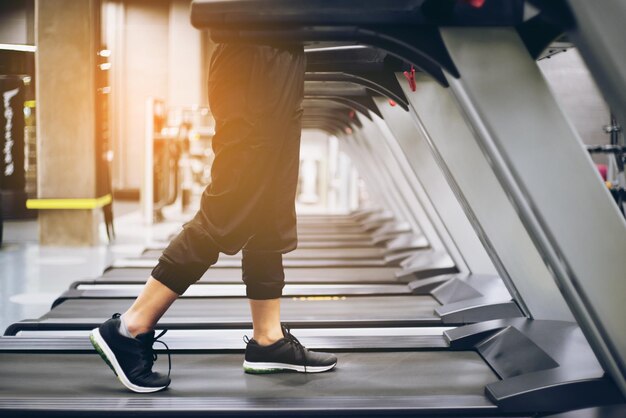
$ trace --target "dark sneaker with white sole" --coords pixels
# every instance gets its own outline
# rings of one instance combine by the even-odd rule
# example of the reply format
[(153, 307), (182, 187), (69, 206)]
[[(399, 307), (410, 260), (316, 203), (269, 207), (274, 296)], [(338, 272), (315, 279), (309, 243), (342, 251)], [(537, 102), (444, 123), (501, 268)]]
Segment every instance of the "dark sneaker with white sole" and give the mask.
[(103, 323), (100, 327), (92, 330), (90, 334), (90, 341), (99, 354), (114, 372), (122, 384), (133, 392), (142, 393), (148, 393), (160, 391), (168, 387), (170, 383), (169, 372), (171, 368), (171, 360), (168, 348), (169, 369), (167, 376), (151, 370), (157, 356), (152, 344), (157, 342), (169, 347), (163, 342), (158, 340), (167, 330), (163, 330), (156, 338), (154, 331), (138, 335), (134, 338), (129, 338), (121, 334), (119, 330), (120, 324), (120, 314), (115, 314), (112, 318)]
[(253, 339), (244, 338), (247, 343), (243, 368), (246, 373), (260, 374), (290, 371), (305, 373), (319, 373), (328, 371), (334, 368), (337, 363), (337, 358), (334, 354), (311, 351), (306, 348), (291, 334), (289, 330), (283, 326), (283, 338), (268, 346), (261, 346)]

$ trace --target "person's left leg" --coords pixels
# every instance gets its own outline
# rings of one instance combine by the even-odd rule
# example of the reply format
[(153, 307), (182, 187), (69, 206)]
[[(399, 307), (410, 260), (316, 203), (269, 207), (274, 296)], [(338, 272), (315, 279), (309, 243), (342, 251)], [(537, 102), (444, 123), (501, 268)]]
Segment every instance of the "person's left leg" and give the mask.
[(249, 300), (253, 324), (253, 339), (248, 340), (243, 367), (247, 373), (270, 373), (288, 371), (294, 371), (308, 373), (316, 373), (328, 371), (334, 368), (337, 362), (336, 356), (329, 353), (322, 353), (308, 350), (299, 342), (281, 322), (280, 311), (280, 298), (284, 284), (284, 272), (282, 264), (282, 254), (273, 252), (259, 252), (244, 250), (242, 264), (247, 296)]
[(251, 314), (253, 325), (253, 338), (260, 346), (267, 346), (272, 344), (284, 337), (281, 325), (280, 312), (280, 298), (273, 298), (275, 299), (259, 300), (249, 299)]
[[(254, 215), (255, 233), (244, 247), (242, 263), (243, 275), (252, 316), (254, 337), (247, 344), (243, 369), (249, 373), (264, 373), (281, 372), (286, 370), (311, 373), (328, 371), (335, 367), (337, 360), (334, 354), (316, 352), (306, 349), (281, 323), (280, 304), (285, 277), (282, 261), (282, 254), (294, 250), (297, 245), (297, 229), (295, 203), (299, 171), (299, 162), (303, 88), (304, 58), (301, 53), (288, 61), (288, 65), (283, 70), (292, 84), (288, 86), (276, 86), (276, 90), (284, 92), (291, 111), (283, 114), (273, 121), (278, 161), (272, 173), (268, 171), (266, 175), (271, 175), (271, 180), (261, 203), (256, 209)], [(284, 76), (275, 80), (285, 80)]]
[(242, 272), (243, 280), (246, 285), (246, 295), (249, 301), (253, 325), (253, 338), (259, 345), (269, 345), (283, 338), (280, 315), (280, 299), (284, 285), (284, 272), (282, 262), (282, 254), (275, 252), (260, 252), (243, 249)]

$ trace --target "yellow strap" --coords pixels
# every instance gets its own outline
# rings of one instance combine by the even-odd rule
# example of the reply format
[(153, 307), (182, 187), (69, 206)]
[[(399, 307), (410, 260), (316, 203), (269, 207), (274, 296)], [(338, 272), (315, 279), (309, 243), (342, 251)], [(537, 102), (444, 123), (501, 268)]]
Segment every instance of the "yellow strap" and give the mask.
[(291, 298), (294, 300), (305, 301), (329, 301), (346, 300), (346, 296), (338, 296), (332, 295), (334, 296), (307, 296), (295, 297)]
[(112, 202), (112, 197), (110, 193), (106, 195), (98, 198), (79, 198), (57, 199), (28, 199), (25, 206), (29, 209), (93, 209), (102, 207)]
[(36, 103), (35, 100), (24, 101), (24, 106), (27, 107), (33, 108), (36, 107)]

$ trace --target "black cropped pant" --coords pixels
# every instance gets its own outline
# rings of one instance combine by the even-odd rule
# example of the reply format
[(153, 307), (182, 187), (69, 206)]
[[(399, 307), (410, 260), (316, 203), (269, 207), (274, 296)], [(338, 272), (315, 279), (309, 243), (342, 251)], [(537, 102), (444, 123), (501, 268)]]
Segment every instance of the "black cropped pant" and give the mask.
[(212, 145), (215, 157), (211, 172), (212, 181), (202, 195), (200, 209), (191, 221), (185, 224), (182, 231), (165, 249), (152, 273), (153, 277), (180, 295), (202, 276), (209, 267), (217, 262), (220, 253), (233, 255), (243, 249), (242, 274), (248, 297), (252, 299), (273, 299), (281, 296), (284, 285), (282, 254), (294, 250), (297, 245), (295, 201), (299, 167), (299, 155), (305, 63), (302, 47), (287, 48), (279, 47), (224, 44), (218, 46), (212, 58), (209, 81), (209, 102), (217, 125)]

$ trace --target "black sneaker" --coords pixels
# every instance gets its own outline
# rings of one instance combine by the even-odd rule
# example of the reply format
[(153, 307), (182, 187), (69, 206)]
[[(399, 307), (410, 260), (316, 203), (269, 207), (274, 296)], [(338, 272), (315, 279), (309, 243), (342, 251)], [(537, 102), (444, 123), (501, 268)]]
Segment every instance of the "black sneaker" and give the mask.
[(305, 373), (319, 373), (328, 371), (334, 368), (337, 363), (337, 358), (334, 354), (317, 352), (311, 351), (306, 348), (288, 331), (290, 330), (282, 326), (284, 338), (268, 346), (261, 346), (253, 339), (244, 338), (247, 344), (243, 366), (245, 372), (256, 374), (273, 373), (287, 371), (293, 371)]
[[(92, 330), (90, 334), (90, 341), (101, 357), (114, 372), (123, 385), (135, 393), (149, 393), (159, 391), (168, 387), (170, 383), (169, 375), (171, 368), (171, 360), (169, 350), (166, 344), (158, 339), (167, 331), (163, 330), (156, 338), (154, 331), (138, 335), (134, 338), (129, 338), (119, 333), (120, 321), (120, 314), (115, 314), (112, 318), (103, 323), (100, 327)], [(152, 371), (152, 367), (157, 356), (153, 348), (153, 342), (158, 342), (164, 345), (168, 350), (169, 371), (167, 376)]]

